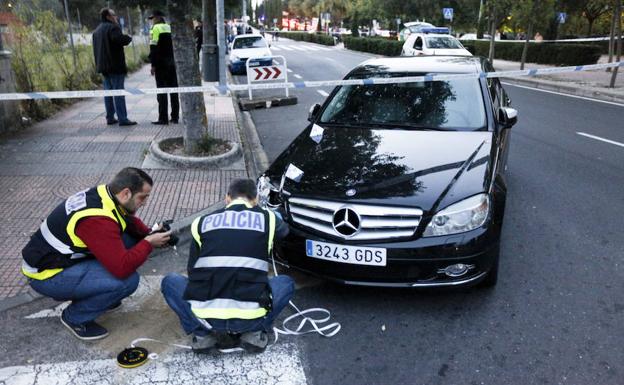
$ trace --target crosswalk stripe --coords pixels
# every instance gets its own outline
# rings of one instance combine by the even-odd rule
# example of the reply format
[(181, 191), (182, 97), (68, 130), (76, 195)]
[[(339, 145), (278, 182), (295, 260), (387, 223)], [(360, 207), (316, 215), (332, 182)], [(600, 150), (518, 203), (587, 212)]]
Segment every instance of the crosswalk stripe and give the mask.
[(280, 46), (281, 48), (288, 51), (292, 51), (293, 50), (292, 47), (286, 46)]
[(274, 51), (278, 51), (282, 50), (282, 48), (277, 46), (271, 46), (271, 50)]
[(294, 344), (279, 343), (271, 346), (262, 354), (252, 355), (241, 353), (214, 355), (209, 356), (180, 351), (176, 351), (156, 360), (150, 360), (144, 365), (134, 369), (123, 369), (118, 367), (114, 359), (101, 359), (45, 364), (40, 364), (0, 368), (0, 384), (13, 385), (45, 385), (49, 384), (100, 385), (115, 383), (151, 384), (155, 383), (166, 385), (213, 382), (231, 385), (246, 384), (272, 385), (282, 384), (305, 385), (306, 379), (298, 350)]
[(318, 93), (324, 97), (325, 97), (329, 96), (329, 93), (325, 92), (327, 91), (321, 90), (317, 90)]
[(303, 48), (298, 46), (292, 46), (291, 48), (295, 49), (296, 50), (305, 52), (307, 50)]

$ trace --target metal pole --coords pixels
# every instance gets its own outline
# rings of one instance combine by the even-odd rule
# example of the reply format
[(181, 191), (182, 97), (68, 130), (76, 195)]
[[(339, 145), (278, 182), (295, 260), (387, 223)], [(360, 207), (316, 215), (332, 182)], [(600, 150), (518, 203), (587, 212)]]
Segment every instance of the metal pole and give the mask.
[(246, 29), (247, 23), (247, 1), (245, 0), (241, 0), (242, 2), (242, 16), (244, 28)]
[[(226, 44), (224, 26), (224, 0), (216, 0), (217, 6), (217, 37), (219, 49), (218, 55), (219, 59), (219, 86), (223, 87), (226, 85), (225, 62), (225, 54)], [(225, 93), (224, 90), (220, 92)]]
[(77, 58), (75, 49), (74, 44), (73, 35), (69, 13), (68, 5), (68, 1), (64, 0), (65, 12), (66, 17), (68, 25), (69, 34), (70, 40), (70, 45), (72, 53), (73, 59), (74, 71), (77, 72)]
[(201, 48), (202, 62), (202, 77), (204, 81), (218, 81), (218, 49), (216, 31), (219, 28), (223, 28), (223, 26), (215, 26), (216, 19), (215, 10), (216, 0), (202, 0), (202, 44)]
[[(128, 27), (129, 35), (133, 37), (134, 37), (134, 33), (132, 25), (130, 9), (128, 5), (127, 7)], [(134, 62), (136, 63), (137, 61), (137, 55), (135, 43), (133, 38), (131, 42), (133, 53)]]

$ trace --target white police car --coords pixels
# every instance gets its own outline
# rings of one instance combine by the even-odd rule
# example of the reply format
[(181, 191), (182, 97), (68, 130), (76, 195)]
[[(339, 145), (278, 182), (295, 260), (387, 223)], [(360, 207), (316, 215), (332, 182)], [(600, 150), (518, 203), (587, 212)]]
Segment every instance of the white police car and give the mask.
[(250, 62), (250, 66), (268, 66), (272, 64), (272, 54), (270, 48), (270, 46), (262, 35), (258, 34), (245, 34), (236, 36), (232, 43), (229, 59), (229, 69), (232, 74), (246, 74), (246, 62), (248, 58), (258, 58)]
[(419, 56), (428, 55), (443, 56), (447, 55), (462, 56), (473, 56), (461, 43), (458, 39), (448, 34), (448, 28), (434, 27), (432, 28), (422, 28), (420, 32), (410, 34), (403, 45), (401, 56)]

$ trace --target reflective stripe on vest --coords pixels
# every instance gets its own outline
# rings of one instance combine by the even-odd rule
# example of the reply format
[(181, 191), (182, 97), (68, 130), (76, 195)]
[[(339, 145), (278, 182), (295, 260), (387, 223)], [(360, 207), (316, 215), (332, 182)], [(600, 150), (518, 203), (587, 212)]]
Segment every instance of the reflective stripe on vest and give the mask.
[(217, 268), (221, 267), (236, 268), (246, 268), (259, 270), (268, 272), (269, 266), (268, 262), (255, 258), (236, 256), (212, 256), (208, 257), (199, 257), (193, 268)]
[(150, 32), (151, 36), (150, 46), (151, 45), (157, 45), (160, 37), (160, 34), (165, 33), (171, 33), (171, 28), (169, 24), (163, 23), (157, 23), (159, 24), (154, 24)]
[(267, 310), (259, 305), (257, 302), (249, 302), (218, 298), (213, 300), (205, 301), (188, 300), (192, 311), (197, 317), (201, 318), (224, 319), (230, 319), (234, 318), (241, 319), (254, 319), (263, 317), (267, 314)]
[(50, 278), (64, 270), (62, 269), (64, 268), (48, 269), (41, 272), (38, 272), (38, 269), (31, 267), (26, 261), (22, 261), (22, 273), (29, 278), (37, 280), (44, 280)]
[(276, 222), (275, 215), (271, 210), (267, 210), (269, 218), (269, 228), (268, 249), (268, 253), (270, 257), (273, 246), (273, 241), (275, 233)]
[(112, 211), (117, 208), (114, 202), (110, 197), (106, 185), (101, 185), (97, 187), (97, 191), (102, 201), (103, 207), (99, 208), (86, 209), (76, 212), (71, 218), (67, 225), (67, 233), (72, 241), (73, 245), (77, 247), (86, 248), (86, 244), (75, 234), (75, 229), (78, 221), (86, 217), (93, 216), (104, 216), (110, 218), (121, 226), (123, 232), (127, 226), (124, 220), (121, 216), (115, 216)]
[(201, 218), (202, 217), (198, 217), (192, 222), (191, 226), (191, 230), (192, 236), (199, 246), (201, 247), (201, 238), (199, 232), (199, 222)]

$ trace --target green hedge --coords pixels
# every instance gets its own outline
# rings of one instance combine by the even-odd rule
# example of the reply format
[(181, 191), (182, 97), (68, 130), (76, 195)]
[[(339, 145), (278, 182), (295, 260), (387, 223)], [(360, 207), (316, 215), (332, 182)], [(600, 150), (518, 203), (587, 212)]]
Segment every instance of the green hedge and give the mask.
[(356, 37), (344, 37), (345, 48), (352, 50), (360, 51), (389, 56), (399, 56), (402, 50), (403, 42), (395, 40), (391, 40), (380, 38), (374, 38), (366, 37), (362, 38)]
[[(538, 43), (529, 43), (527, 54), (527, 62), (531, 63), (546, 64), (564, 66), (595, 64), (601, 56), (602, 47), (592, 44), (580, 44), (542, 42)], [(505, 42), (497, 41), (495, 44), (495, 59), (515, 61), (520, 61), (524, 44), (520, 42)], [(489, 41), (462, 41), (462, 44), (474, 55), (487, 57), (489, 54)]]
[[(582, 44), (540, 42), (542, 43), (529, 43), (527, 54), (527, 62), (533, 63), (565, 66), (595, 64), (601, 56), (602, 49), (599, 45), (591, 44)], [(399, 56), (402, 50), (403, 42), (389, 40), (378, 38), (366, 38), (344, 37), (345, 48), (353, 50), (388, 56)], [(520, 42), (507, 42), (495, 41), (495, 59), (515, 61), (520, 61), (524, 44)], [(487, 57), (489, 53), (489, 41), (462, 41), (463, 45), (474, 55)]]
[(280, 35), (293, 40), (310, 42), (324, 45), (331, 46), (335, 45), (335, 39), (330, 35), (319, 33), (295, 32), (280, 32)]

